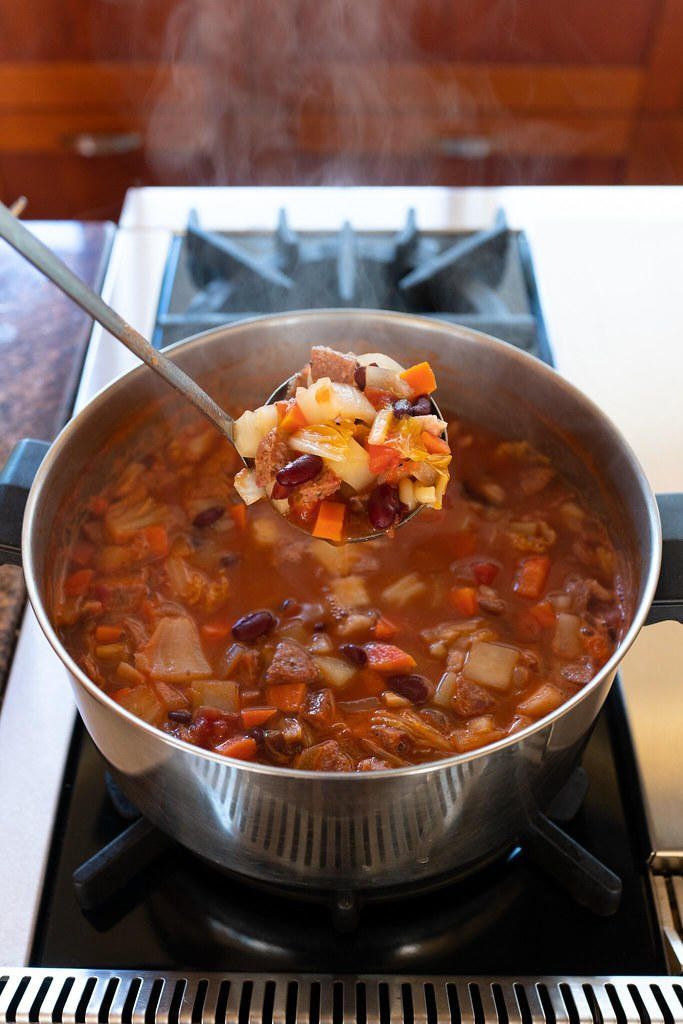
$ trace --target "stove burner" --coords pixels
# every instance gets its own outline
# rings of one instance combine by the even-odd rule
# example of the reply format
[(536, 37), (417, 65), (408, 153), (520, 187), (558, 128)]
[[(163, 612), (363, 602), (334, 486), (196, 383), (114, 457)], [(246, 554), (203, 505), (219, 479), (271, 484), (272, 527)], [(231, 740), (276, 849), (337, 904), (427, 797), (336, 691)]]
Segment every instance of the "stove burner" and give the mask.
[(197, 332), (257, 314), (309, 308), (377, 308), (422, 314), (469, 326), (493, 334), (550, 361), (524, 235), (509, 229), (500, 210), (492, 229), (478, 232), (430, 233), (419, 231), (414, 210), (410, 209), (403, 227), (397, 232), (359, 232), (346, 220), (337, 232), (295, 232), (290, 226), (283, 209), (273, 234), (252, 232), (232, 235), (208, 230), (200, 224), (196, 211), (191, 212), (185, 236), (174, 239), (161, 292), (154, 342), (158, 348)]
[[(588, 788), (584, 771), (579, 767), (553, 802), (549, 812), (556, 821), (539, 812), (530, 818), (519, 847), (509, 850), (501, 860), (509, 865), (523, 850), (533, 864), (547, 873), (580, 905), (600, 916), (610, 916), (616, 912), (620, 902), (622, 886), (619, 878), (557, 825), (557, 821), (568, 822), (578, 813)], [(107, 774), (107, 791), (117, 811), (125, 821), (133, 821), (120, 834), (78, 867), (72, 875), (78, 902), (84, 910), (92, 911), (107, 903), (141, 872), (176, 844), (140, 815), (111, 777)], [(335, 931), (351, 932), (358, 926), (360, 910), (364, 903), (409, 898), (447, 886), (458, 886), (470, 874), (462, 874), (370, 893), (342, 890), (330, 893), (309, 888), (275, 887), (239, 876), (229, 876), (281, 897), (314, 901), (329, 906)]]

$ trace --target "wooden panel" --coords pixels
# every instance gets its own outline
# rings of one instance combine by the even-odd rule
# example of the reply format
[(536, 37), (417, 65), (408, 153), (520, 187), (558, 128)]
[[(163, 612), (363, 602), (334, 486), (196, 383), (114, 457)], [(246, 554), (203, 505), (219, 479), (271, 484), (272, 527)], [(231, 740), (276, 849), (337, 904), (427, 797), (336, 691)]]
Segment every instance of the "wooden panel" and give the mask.
[(429, 153), (434, 154), (451, 152), (464, 145), (470, 152), (477, 147), (489, 155), (585, 156), (612, 157), (626, 154), (632, 124), (628, 118), (618, 117), (589, 118), (573, 117), (539, 118), (511, 116), (454, 117), (449, 119), (426, 115), (406, 115), (389, 119), (380, 115), (369, 115), (362, 118), (313, 112), (302, 114), (296, 143), (303, 151), (355, 153), (379, 151), (389, 154)]
[[(635, 67), (595, 67), (524, 65), (394, 62), (318, 64), (294, 71), (284, 87), (279, 82), (271, 83), (279, 101), (285, 98), (294, 104), (297, 97), (309, 108), (330, 106), (361, 115), (369, 111), (415, 110), (472, 112), (476, 111), (499, 112), (503, 109), (522, 112), (603, 112), (626, 113), (639, 107), (643, 78), (642, 70)], [(268, 91), (268, 79), (259, 93), (262, 98)]]
[(137, 134), (146, 149), (163, 149), (179, 153), (195, 151), (203, 142), (201, 135), (197, 138), (189, 129), (191, 125), (183, 118), (177, 118), (171, 114), (155, 121), (155, 130), (149, 133), (147, 115), (123, 111), (119, 113), (69, 111), (53, 113), (14, 113), (0, 112), (0, 152), (49, 153), (79, 153), (79, 139), (85, 136), (92, 136), (96, 144), (98, 137), (108, 138), (127, 134)]
[(156, 103), (171, 105), (176, 97), (190, 94), (200, 103), (204, 79), (196, 66), (175, 66), (153, 62), (60, 62), (0, 62), (0, 110), (54, 111), (61, 110), (104, 110), (139, 109), (141, 105)]
[(664, 0), (648, 58), (647, 77), (642, 105), (645, 110), (659, 112), (683, 110), (683, 3), (679, 0)]
[(626, 177), (626, 184), (651, 184), (655, 183), (667, 185), (683, 184), (683, 116), (648, 117), (641, 122), (634, 133)]
[(623, 0), (609, 3), (592, 0), (426, 0), (419, 6), (413, 31), (415, 40), (425, 52), (447, 58), (468, 61), (528, 61), (541, 63), (636, 64), (644, 60), (658, 6), (657, 0)]

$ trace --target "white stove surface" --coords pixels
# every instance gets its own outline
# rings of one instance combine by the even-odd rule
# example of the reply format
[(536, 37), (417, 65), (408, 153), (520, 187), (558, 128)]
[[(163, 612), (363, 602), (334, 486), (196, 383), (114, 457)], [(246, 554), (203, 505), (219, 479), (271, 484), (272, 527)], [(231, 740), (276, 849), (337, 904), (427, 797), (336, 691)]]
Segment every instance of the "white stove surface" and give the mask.
[[(406, 188), (386, 189), (196, 189), (134, 189), (127, 195), (102, 294), (134, 327), (149, 335), (154, 324), (161, 280), (172, 232), (182, 231), (193, 206), (206, 228), (239, 230), (273, 229), (279, 208), (286, 207), (293, 229), (337, 229), (346, 218), (359, 230), (395, 230), (402, 225), (408, 207), (416, 207), (418, 226), (431, 231), (490, 227), (497, 209), (504, 207), (511, 228), (523, 228), (529, 237), (546, 325), (559, 371), (593, 398), (615, 422), (635, 449), (655, 490), (683, 490), (683, 403), (680, 397), (683, 367), (680, 297), (683, 260), (683, 188), (454, 190)], [(0, 834), (3, 844), (0, 880), (0, 963), (20, 966), (28, 962), (64, 764), (73, 727), (75, 709), (66, 672), (47, 644), (30, 609), (26, 612), (0, 716)], [(76, 412), (113, 378), (135, 366), (136, 359), (97, 326), (92, 335), (76, 405)]]

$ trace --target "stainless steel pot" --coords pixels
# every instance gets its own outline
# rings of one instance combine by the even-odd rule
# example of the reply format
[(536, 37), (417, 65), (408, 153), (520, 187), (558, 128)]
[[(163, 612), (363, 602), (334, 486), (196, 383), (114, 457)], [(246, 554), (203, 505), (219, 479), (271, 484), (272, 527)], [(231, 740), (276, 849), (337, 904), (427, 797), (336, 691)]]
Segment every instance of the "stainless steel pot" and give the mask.
[(467, 870), (511, 846), (568, 779), (610, 688), (618, 665), (646, 618), (659, 576), (661, 539), (657, 504), (633, 452), (599, 409), (548, 367), (510, 346), (473, 331), (431, 320), (385, 312), (343, 310), (306, 312), (266, 317), (211, 331), (174, 347), (169, 355), (220, 399), (258, 404), (276, 384), (307, 359), (312, 342), (361, 351), (381, 350), (407, 364), (429, 357), (436, 369), (441, 407), (485, 423), (508, 436), (530, 439), (608, 510), (613, 534), (627, 558), (632, 605), (631, 624), (616, 653), (589, 685), (558, 710), (527, 729), (482, 750), (426, 765), (374, 773), (344, 774), (298, 771), (228, 760), (166, 736), (121, 708), (91, 682), (63, 647), (51, 623), (46, 600), (50, 544), (59, 510), (88, 475), (107, 472), (99, 455), (115, 430), (141, 413), (162, 387), (146, 367), (138, 368), (104, 390), (61, 432), (39, 469), (27, 503), (23, 531), (23, 559), (30, 600), (47, 639), (69, 670), (78, 707), (89, 732), (127, 795), (157, 826), (215, 864), (270, 883), (331, 889), (379, 889)]

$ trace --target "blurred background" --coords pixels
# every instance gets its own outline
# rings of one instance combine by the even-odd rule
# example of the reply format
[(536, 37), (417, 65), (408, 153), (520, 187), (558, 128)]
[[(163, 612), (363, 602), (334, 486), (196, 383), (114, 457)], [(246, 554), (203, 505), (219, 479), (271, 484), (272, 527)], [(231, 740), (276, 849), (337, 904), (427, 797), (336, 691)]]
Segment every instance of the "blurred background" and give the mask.
[(0, 8), (0, 191), (5, 202), (25, 193), (30, 217), (116, 218), (127, 187), (142, 184), (412, 184), (461, 186), (507, 184), (674, 184), (683, 180), (683, 0), (151, 0), (5, 0)]

